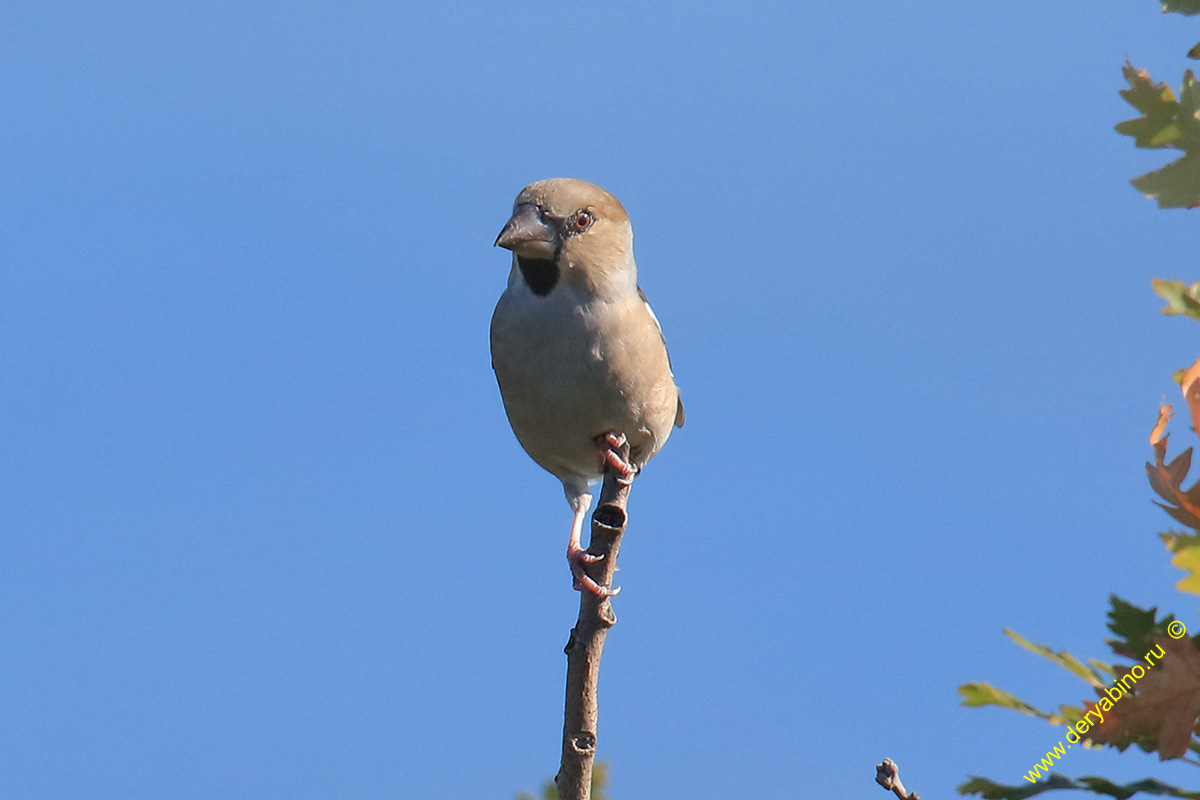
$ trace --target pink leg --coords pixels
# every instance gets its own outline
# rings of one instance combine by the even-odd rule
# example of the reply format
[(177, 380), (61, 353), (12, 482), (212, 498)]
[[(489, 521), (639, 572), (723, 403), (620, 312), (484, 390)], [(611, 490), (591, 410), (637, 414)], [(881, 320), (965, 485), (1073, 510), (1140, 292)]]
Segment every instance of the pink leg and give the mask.
[(576, 507), (567, 553), (567, 558), (574, 580), (574, 586), (581, 591), (586, 591), (601, 598), (615, 596), (621, 590), (602, 586), (584, 572), (584, 565), (602, 560), (603, 556), (596, 556), (585, 551), (581, 545), (581, 530), (591, 499), (590, 495), (585, 495), (587, 502), (573, 503)]

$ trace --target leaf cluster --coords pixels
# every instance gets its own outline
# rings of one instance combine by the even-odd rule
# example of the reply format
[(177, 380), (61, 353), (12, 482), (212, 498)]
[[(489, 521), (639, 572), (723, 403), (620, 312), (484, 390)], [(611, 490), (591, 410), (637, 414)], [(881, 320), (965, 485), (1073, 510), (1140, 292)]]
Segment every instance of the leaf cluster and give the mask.
[[(1200, 119), (1196, 116), (1200, 106), (1200, 89), (1191, 70), (1185, 71), (1178, 97), (1166, 83), (1154, 83), (1145, 70), (1136, 69), (1127, 61), (1122, 71), (1130, 88), (1120, 92), (1121, 96), (1140, 113), (1140, 117), (1119, 123), (1116, 132), (1133, 137), (1136, 146), (1142, 148), (1172, 148), (1183, 151), (1184, 156), (1159, 169), (1134, 178), (1131, 182), (1138, 191), (1157, 200), (1160, 208), (1193, 208), (1200, 205)], [(1200, 0), (1161, 0), (1162, 11), (1189, 16), (1200, 13)], [(1200, 58), (1200, 43), (1187, 53), (1190, 58)]]
[(1173, 148), (1184, 152), (1183, 156), (1161, 168), (1133, 179), (1131, 183), (1141, 193), (1157, 200), (1160, 208), (1192, 208), (1200, 205), (1200, 119), (1195, 115), (1200, 108), (1200, 88), (1191, 69), (1185, 72), (1178, 98), (1168, 85), (1153, 82), (1146, 70), (1136, 69), (1128, 61), (1121, 71), (1130, 87), (1120, 92), (1121, 96), (1142, 115), (1120, 123), (1115, 128), (1118, 133), (1133, 137), (1137, 147), (1150, 149)]
[[(1100, 703), (1085, 700), (1083, 707), (1060, 705), (1057, 712), (1047, 712), (989, 683), (968, 683), (958, 687), (964, 706), (997, 705), (1075, 729), (1085, 747), (1110, 746), (1122, 751), (1133, 744), (1164, 759), (1184, 757), (1188, 751), (1200, 753), (1196, 735), (1200, 733), (1200, 636), (1183, 638), (1173, 614), (1159, 618), (1157, 608), (1143, 609), (1111, 594), (1108, 627), (1115, 637), (1105, 641), (1117, 657), (1150, 663), (1150, 670), (1138, 665), (1114, 667), (1090, 658), (1087, 665), (1067, 652), (1035, 644), (1006, 628), (1005, 633), (1022, 647), (1053, 662), (1090, 684)], [(1132, 137), (1137, 148), (1178, 150), (1184, 154), (1161, 168), (1131, 180), (1134, 187), (1164, 208), (1194, 208), (1200, 206), (1200, 88), (1191, 69), (1185, 71), (1178, 94), (1127, 60), (1122, 71), (1128, 88), (1119, 93), (1140, 115), (1115, 126), (1118, 133)], [(1187, 572), (1176, 588), (1200, 595), (1200, 481), (1184, 486), (1193, 459), (1190, 447), (1168, 462), (1166, 429), (1172, 407), (1163, 404), (1150, 437), (1155, 462), (1146, 464), (1148, 478), (1165, 512), (1188, 529), (1159, 534), (1175, 565)], [(976, 776), (957, 788), (960, 794), (978, 795), (989, 800), (1020, 800), (1053, 790), (1082, 790), (1123, 800), (1137, 793), (1200, 800), (1200, 794), (1151, 779), (1120, 785), (1095, 775), (1072, 779), (1055, 772), (1032, 784), (1039, 773), (1035, 767), (1024, 785), (1006, 785)], [(1200, 319), (1200, 284), (1155, 279), (1152, 287), (1167, 303), (1163, 313)], [(1200, 433), (1200, 360), (1177, 374), (1195, 431)], [(1200, 0), (1161, 0), (1162, 11), (1189, 16), (1200, 14)], [(1075, 724), (1098, 704), (1105, 714), (1099, 724)], [(1104, 685), (1109, 679), (1126, 689), (1113, 700), (1112, 688)], [(1199, 43), (1187, 55), (1200, 60)], [(1157, 664), (1146, 653), (1164, 653)], [(1143, 675), (1127, 686), (1136, 669)]]
[[(1104, 703), (1104, 721), (1078, 733), (1085, 747), (1111, 747), (1123, 752), (1132, 744), (1147, 752), (1157, 752), (1162, 760), (1182, 757), (1189, 752), (1200, 753), (1200, 674), (1200, 636), (1175, 638), (1182, 624), (1171, 614), (1160, 615), (1157, 608), (1143, 609), (1115, 595), (1111, 595), (1107, 627), (1114, 636), (1105, 642), (1117, 658), (1132, 660), (1132, 664), (1114, 666), (1091, 658), (1085, 663), (1069, 653), (1031, 642), (1010, 629), (1004, 631), (1016, 644), (1058, 665), (1087, 683), (1097, 699), (1083, 701), (1082, 706), (1060, 705), (1056, 712), (1047, 712), (989, 683), (968, 683), (958, 688), (964, 706), (994, 705), (1038, 717), (1054, 725), (1074, 726), (1091, 708)], [(1190, 531), (1167, 531), (1159, 536), (1173, 556), (1172, 563), (1188, 572), (1177, 588), (1200, 595), (1200, 480), (1185, 488), (1192, 457), (1191, 447), (1168, 461), (1168, 425), (1173, 409), (1163, 404), (1150, 437), (1155, 461), (1145, 464), (1150, 485), (1163, 502), (1157, 504)], [(1054, 789), (1078, 789), (1122, 799), (1137, 792), (1200, 799), (1200, 792), (1190, 792), (1149, 779), (1121, 786), (1096, 776), (1071, 779), (1055, 773), (1036, 783), (1011, 786), (976, 777), (957, 788), (960, 793), (1016, 800)], [(1200, 428), (1200, 361), (1182, 372), (1181, 385), (1194, 425)], [(1130, 676), (1138, 661), (1143, 675), (1113, 702), (1111, 689)], [(1166, 654), (1148, 670), (1143, 660), (1152, 650)]]

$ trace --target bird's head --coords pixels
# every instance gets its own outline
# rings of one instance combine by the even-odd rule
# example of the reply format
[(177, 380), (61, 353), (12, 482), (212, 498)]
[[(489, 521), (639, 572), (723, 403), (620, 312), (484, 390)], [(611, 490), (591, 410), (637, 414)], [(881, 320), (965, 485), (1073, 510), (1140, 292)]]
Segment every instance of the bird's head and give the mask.
[(628, 215), (618, 199), (599, 186), (578, 179), (554, 178), (530, 184), (516, 198), (512, 214), (494, 243), (513, 252), (516, 264), (535, 293), (546, 294), (561, 278), (577, 286), (597, 289), (616, 281), (637, 283), (632, 248), (632, 231)]

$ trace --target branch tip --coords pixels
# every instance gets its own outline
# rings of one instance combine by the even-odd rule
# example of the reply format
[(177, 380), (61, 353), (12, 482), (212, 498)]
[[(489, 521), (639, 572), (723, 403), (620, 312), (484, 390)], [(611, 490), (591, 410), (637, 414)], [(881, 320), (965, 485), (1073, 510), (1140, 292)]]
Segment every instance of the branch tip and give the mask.
[(920, 800), (916, 792), (908, 793), (899, 778), (899, 769), (897, 764), (889, 758), (884, 758), (881, 764), (877, 765), (877, 774), (875, 779), (878, 784), (886, 790), (892, 791), (901, 800)]

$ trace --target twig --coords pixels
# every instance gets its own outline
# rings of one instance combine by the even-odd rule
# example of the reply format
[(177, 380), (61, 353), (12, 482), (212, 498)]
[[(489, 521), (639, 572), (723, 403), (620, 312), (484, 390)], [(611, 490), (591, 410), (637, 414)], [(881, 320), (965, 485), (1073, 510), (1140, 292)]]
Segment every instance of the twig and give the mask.
[(916, 792), (908, 793), (899, 778), (898, 765), (889, 758), (885, 758), (881, 764), (877, 765), (876, 782), (884, 788), (895, 793), (899, 800), (920, 800)]
[[(593, 765), (596, 749), (596, 734), (598, 714), (597, 691), (601, 655), (607, 632), (617, 622), (608, 597), (601, 598), (585, 590), (580, 592), (580, 608), (578, 618), (564, 650), (567, 656), (566, 694), (561, 763), (555, 779), (560, 800), (589, 800)], [(606, 469), (600, 499), (593, 514), (589, 553), (604, 557), (584, 566), (588, 573), (600, 586), (611, 587), (620, 543), (627, 521), (625, 508), (630, 488), (630, 483), (623, 483), (611, 469)], [(622, 459), (628, 459), (628, 443), (618, 449)]]

